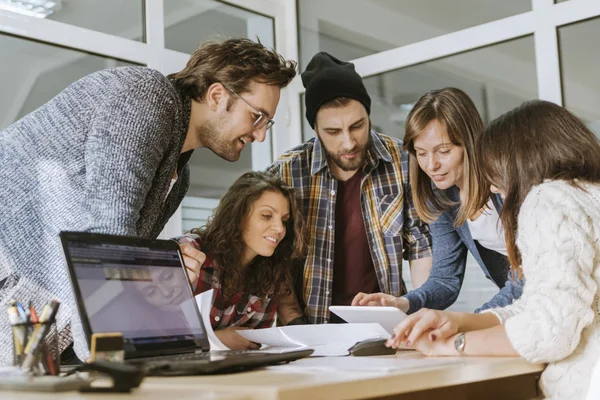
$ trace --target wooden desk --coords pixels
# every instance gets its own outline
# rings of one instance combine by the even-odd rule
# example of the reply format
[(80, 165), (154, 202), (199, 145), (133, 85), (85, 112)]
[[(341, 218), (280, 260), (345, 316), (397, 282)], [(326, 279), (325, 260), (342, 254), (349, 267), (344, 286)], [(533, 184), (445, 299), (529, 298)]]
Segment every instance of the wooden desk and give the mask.
[[(195, 377), (159, 378), (148, 378), (143, 386), (161, 388), (172, 385), (178, 388), (195, 387), (199, 394), (208, 391), (242, 394), (253, 400), (288, 400), (351, 399), (376, 398), (383, 399), (474, 399), (531, 399), (538, 396), (537, 382), (544, 365), (530, 364), (519, 358), (487, 358), (464, 357), (464, 358), (447, 358), (461, 363), (440, 365), (429, 368), (416, 368), (397, 371), (380, 372), (336, 371), (300, 371), (286, 366), (274, 367), (264, 370), (227, 375)], [(395, 357), (399, 362), (403, 360), (426, 359), (416, 352), (400, 352)]]
[[(281, 400), (358, 399), (371, 398), (386, 399), (410, 399), (419, 400), (440, 398), (445, 400), (458, 399), (531, 399), (538, 396), (537, 381), (544, 365), (530, 364), (519, 358), (465, 358), (444, 358), (458, 363), (385, 371), (310, 371), (298, 369), (303, 360), (287, 365), (237, 374), (165, 378), (151, 377), (144, 380), (142, 387), (130, 394), (89, 394), (72, 392), (51, 394), (47, 393), (36, 393), (0, 392), (1, 400), (48, 399), (78, 400), (115, 399), (122, 400), (136, 398), (163, 400), (179, 399), (204, 400)], [(394, 356), (385, 357), (401, 365), (407, 365), (416, 361), (424, 365), (434, 360), (428, 359), (415, 352), (401, 352)]]
[(69, 400), (130, 400), (134, 399), (155, 400), (250, 400), (252, 398), (241, 393), (228, 393), (224, 391), (219, 391), (215, 392), (211, 391), (199, 390), (191, 385), (180, 388), (176, 388), (170, 385), (147, 385), (145, 380), (141, 387), (129, 393), (80, 393), (75, 391), (51, 393), (37, 392), (16, 392), (0, 391), (0, 399), (5, 400)]

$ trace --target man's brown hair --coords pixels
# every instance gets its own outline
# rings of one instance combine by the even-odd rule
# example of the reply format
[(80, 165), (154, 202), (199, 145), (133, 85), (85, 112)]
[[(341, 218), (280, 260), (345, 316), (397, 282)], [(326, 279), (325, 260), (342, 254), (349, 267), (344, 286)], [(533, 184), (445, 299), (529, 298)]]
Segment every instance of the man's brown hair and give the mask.
[(207, 90), (212, 84), (219, 82), (229, 89), (237, 93), (248, 92), (251, 83), (256, 82), (283, 88), (289, 84), (296, 74), (297, 62), (285, 59), (273, 49), (268, 49), (260, 43), (244, 38), (232, 38), (221, 42), (217, 41), (208, 41), (203, 43), (192, 55), (184, 69), (168, 76), (182, 93), (199, 102), (203, 100)]

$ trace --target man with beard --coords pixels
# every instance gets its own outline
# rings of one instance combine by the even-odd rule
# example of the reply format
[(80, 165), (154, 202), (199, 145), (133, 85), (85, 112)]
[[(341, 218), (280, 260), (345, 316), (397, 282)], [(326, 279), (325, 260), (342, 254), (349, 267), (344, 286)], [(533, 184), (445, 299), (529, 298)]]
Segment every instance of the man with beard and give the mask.
[[(402, 151), (402, 141), (372, 131), (369, 117), (371, 101), (360, 76), (356, 72), (352, 63), (343, 62), (324, 52), (315, 55), (302, 74), (302, 81), (305, 88), (306, 118), (318, 136), (284, 154), (268, 169), (297, 190), (307, 222), (308, 253), (303, 268), (299, 268), (296, 289), (309, 323), (338, 322), (338, 318), (327, 309), (331, 305), (349, 305), (359, 300), (364, 293), (384, 292), (397, 297), (405, 294), (407, 290), (402, 278), (402, 258), (409, 259), (413, 286), (418, 287), (427, 279), (431, 266), (431, 239), (428, 226), (419, 219), (413, 205), (409, 181), (408, 154)], [(395, 306), (408, 311), (408, 302), (401, 296)]]
[[(194, 52), (183, 71), (167, 76), (147, 67), (125, 67), (103, 70), (87, 76), (72, 84), (47, 103), (0, 132), (0, 297), (6, 306), (11, 297), (22, 301), (31, 300), (39, 310), (51, 299), (58, 299), (62, 304), (58, 313), (59, 347), (62, 352), (74, 337), (75, 349), (84, 360), (88, 347), (77, 314), (58, 235), (63, 230), (94, 232), (156, 238), (186, 194), (189, 184), (188, 161), (194, 148), (205, 147), (228, 161), (237, 161), (244, 147), (255, 140), (262, 142), (270, 126), (280, 97), (280, 89), (288, 85), (295, 75), (296, 62), (286, 60), (276, 52), (248, 39), (233, 38), (222, 42), (207, 42)], [(7, 313), (0, 313), (0, 348), (11, 349), (12, 338)], [(192, 248), (185, 248), (186, 267), (191, 265), (190, 281), (196, 280), (201, 262), (189, 263), (190, 258), (203, 259), (204, 255)], [(9, 350), (0, 353), (0, 366), (13, 360)]]

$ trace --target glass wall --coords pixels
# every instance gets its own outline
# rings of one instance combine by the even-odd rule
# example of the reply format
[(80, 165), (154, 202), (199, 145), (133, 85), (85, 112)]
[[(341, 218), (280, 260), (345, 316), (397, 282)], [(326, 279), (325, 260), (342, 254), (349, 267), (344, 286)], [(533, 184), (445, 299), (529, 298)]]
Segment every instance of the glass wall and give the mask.
[(93, 55), (83, 52), (21, 38), (0, 34), (0, 50), (3, 56), (3, 73), (0, 77), (0, 130), (5, 128), (22, 117), (45, 103), (73, 82), (90, 73), (106, 68), (129, 65), (135, 65), (130, 63), (112, 58)]
[(48, 17), (48, 19), (120, 37), (137, 41), (144, 41), (144, 0), (104, 0), (100, 1), (90, 0), (58, 0), (53, 2), (59, 4), (61, 7)]
[(208, 0), (170, 0), (164, 2), (165, 48), (187, 53), (192, 53), (202, 41), (213, 38), (217, 39), (231, 37), (247, 37), (259, 40), (263, 43), (273, 43), (274, 37), (274, 22), (272, 18), (238, 8), (218, 1)]
[(347, 59), (354, 59), (428, 39), (532, 10), (531, 2), (526, 0), (444, 0), (412, 0), (408, 1), (386, 0), (298, 0), (298, 23), (300, 39), (300, 62), (303, 70), (312, 56), (319, 51), (335, 52), (343, 52), (351, 56)]
[[(395, 70), (364, 78), (364, 83), (372, 99), (371, 116), (373, 127), (376, 131), (399, 138), (403, 138), (406, 117), (419, 97), (428, 91), (445, 87), (456, 87), (464, 91), (471, 97), (486, 123), (526, 101), (537, 97), (537, 86), (534, 42), (532, 35), (428, 62)], [(333, 55), (344, 60), (350, 60), (351, 52), (346, 52), (344, 48), (337, 48)], [(314, 137), (314, 133), (306, 121), (303, 126), (305, 138)]]
[(563, 92), (563, 98), (564, 106), (583, 120), (590, 129), (600, 136), (600, 76), (598, 72), (598, 65), (600, 65), (600, 51), (598, 51), (598, 37), (600, 37), (600, 18), (597, 18), (558, 28), (558, 35), (560, 52), (561, 77)]

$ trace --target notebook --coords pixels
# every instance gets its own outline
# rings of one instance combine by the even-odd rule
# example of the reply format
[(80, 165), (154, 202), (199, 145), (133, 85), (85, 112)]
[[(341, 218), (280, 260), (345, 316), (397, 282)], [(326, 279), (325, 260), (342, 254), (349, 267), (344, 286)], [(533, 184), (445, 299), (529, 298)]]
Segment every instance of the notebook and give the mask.
[(148, 375), (183, 375), (228, 372), (287, 362), (308, 356), (312, 353), (311, 349), (278, 353), (268, 353), (257, 350), (231, 351), (211, 351), (206, 332), (189, 283), (178, 244), (173, 241), (76, 232), (61, 232), (60, 236), (84, 332), (89, 346), (92, 333), (122, 332), (125, 344), (125, 358), (128, 362), (141, 365)]

